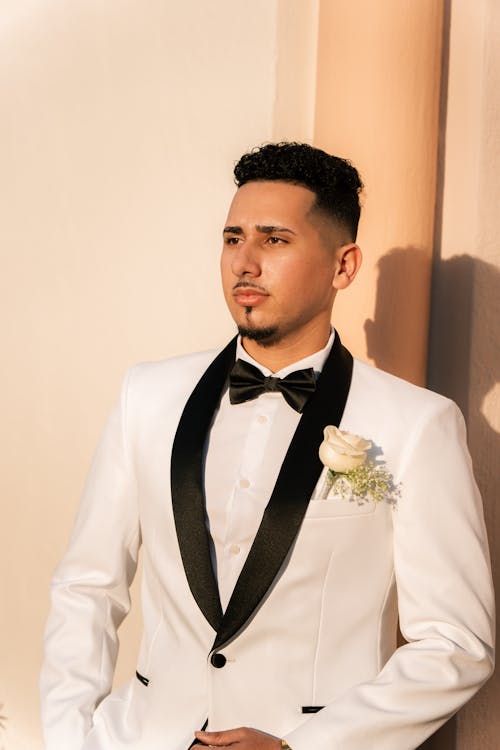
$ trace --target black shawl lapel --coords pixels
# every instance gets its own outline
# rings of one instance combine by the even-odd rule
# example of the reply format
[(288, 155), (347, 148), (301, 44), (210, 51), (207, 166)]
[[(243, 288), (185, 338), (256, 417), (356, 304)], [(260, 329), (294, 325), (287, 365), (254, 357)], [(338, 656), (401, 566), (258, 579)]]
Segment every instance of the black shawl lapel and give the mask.
[(326, 425), (339, 426), (350, 388), (353, 362), (351, 354), (342, 345), (336, 333), (332, 349), (318, 380), (316, 391), (308, 401), (286, 455), (271, 497), (254, 541), (219, 627), (213, 649), (219, 649), (238, 633), (255, 611), (271, 586), (287, 556), (298, 533), (310, 499), (323, 467), (318, 455), (318, 450), (323, 438), (323, 430)]
[(210, 542), (205, 520), (203, 478), (203, 451), (206, 437), (230, 370), (235, 360), (236, 339), (233, 339), (211, 364), (205, 372), (188, 399), (179, 423), (172, 448), (171, 467), (171, 480), (172, 502), (177, 535), (185, 571), (192, 594), (210, 625), (217, 631), (222, 618), (222, 610), (210, 555)]

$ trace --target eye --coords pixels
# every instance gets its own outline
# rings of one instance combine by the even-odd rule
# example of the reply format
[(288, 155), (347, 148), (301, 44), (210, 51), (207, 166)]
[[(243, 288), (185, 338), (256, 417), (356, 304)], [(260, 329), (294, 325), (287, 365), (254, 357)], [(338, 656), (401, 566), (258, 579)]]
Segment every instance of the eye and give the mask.
[(288, 245), (288, 241), (283, 238), (279, 236), (274, 235), (270, 235), (267, 239), (267, 242), (272, 245), (277, 245), (283, 243)]
[(229, 245), (237, 245), (240, 240), (240, 238), (236, 236), (226, 236), (225, 234), (224, 239), (224, 244)]

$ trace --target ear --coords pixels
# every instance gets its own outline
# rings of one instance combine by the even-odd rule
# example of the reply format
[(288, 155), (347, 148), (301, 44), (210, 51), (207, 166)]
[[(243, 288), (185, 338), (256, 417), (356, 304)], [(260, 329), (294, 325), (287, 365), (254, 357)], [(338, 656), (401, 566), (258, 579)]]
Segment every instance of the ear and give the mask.
[(354, 243), (349, 243), (337, 249), (336, 254), (337, 263), (338, 263), (332, 284), (337, 291), (347, 288), (353, 281), (362, 263), (362, 254), (359, 246)]

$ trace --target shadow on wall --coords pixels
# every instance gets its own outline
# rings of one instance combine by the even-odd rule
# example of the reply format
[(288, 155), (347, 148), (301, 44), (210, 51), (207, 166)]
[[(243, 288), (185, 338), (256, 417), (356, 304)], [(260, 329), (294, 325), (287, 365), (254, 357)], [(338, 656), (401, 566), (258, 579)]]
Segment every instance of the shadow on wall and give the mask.
[(469, 428), (469, 444), (474, 462), (477, 479), (484, 498), (486, 515), (492, 511), (500, 482), (500, 395), (498, 391), (500, 382), (500, 272), (497, 267), (467, 255), (456, 256), (436, 262), (433, 270), (429, 341), (427, 346), (427, 328), (431, 264), (425, 252), (413, 247), (392, 249), (379, 260), (375, 319), (364, 322), (368, 355), (382, 369), (414, 382), (419, 382), (418, 374), (427, 361), (427, 375), (420, 378), (432, 389), (454, 400), (462, 410)]
[[(496, 267), (466, 254), (435, 262), (433, 269), (427, 369), (427, 387), (453, 399), (464, 413), (468, 428), (468, 440), (477, 481), (482, 494), (491, 550), (493, 572), (498, 592), (500, 588), (500, 515), (495, 507), (500, 483), (500, 340), (499, 332), (500, 312), (500, 270)], [(421, 291), (429, 288), (430, 261), (422, 250), (410, 247), (393, 249), (380, 259), (375, 318), (365, 322), (368, 354), (380, 368), (416, 382), (426, 380), (414, 375), (426, 358), (428, 296)], [(485, 696), (491, 691), (500, 693), (498, 672), (486, 689), (475, 698), (474, 732), (478, 732), (493, 720), (489, 707), (495, 703)], [(456, 745), (456, 721), (452, 720), (421, 746), (421, 750), (453, 750)]]
[(374, 319), (365, 321), (365, 330), (368, 356), (373, 359), (379, 368), (415, 383), (422, 385), (425, 381), (425, 369), (427, 342), (428, 291), (430, 284), (431, 263), (427, 253), (420, 249), (411, 246), (403, 248), (394, 248), (380, 258), (377, 265), (378, 273), (376, 302)]
[(432, 304), (428, 365), (428, 386), (456, 401), (464, 414), (468, 427), (470, 448), (474, 464), (476, 477), (483, 497), (495, 569), (497, 562), (498, 526), (496, 530), (495, 504), (500, 484), (500, 338), (499, 334), (500, 312), (500, 270), (496, 267), (466, 254), (437, 262), (433, 280)]
[[(500, 272), (498, 267), (468, 255), (458, 255), (445, 260), (436, 259), (433, 276), (428, 365), (428, 387), (454, 399), (463, 411), (468, 426), (468, 440), (477, 482), (482, 495), (491, 553), (493, 575), (497, 596), (497, 612), (500, 606), (498, 599), (500, 588), (500, 516), (497, 509), (498, 488), (500, 484)], [(497, 669), (490, 681), (458, 715), (457, 728), (458, 747), (481, 746), (475, 741), (482, 736), (481, 747), (497, 747), (498, 732), (496, 711), (500, 698), (500, 670)]]

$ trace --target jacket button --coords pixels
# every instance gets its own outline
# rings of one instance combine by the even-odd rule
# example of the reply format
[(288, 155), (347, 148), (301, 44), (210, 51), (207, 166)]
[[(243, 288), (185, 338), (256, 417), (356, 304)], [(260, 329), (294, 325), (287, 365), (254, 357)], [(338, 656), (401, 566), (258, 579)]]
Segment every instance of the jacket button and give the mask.
[(225, 656), (221, 653), (213, 653), (210, 658), (211, 665), (218, 669), (224, 667), (227, 661)]

